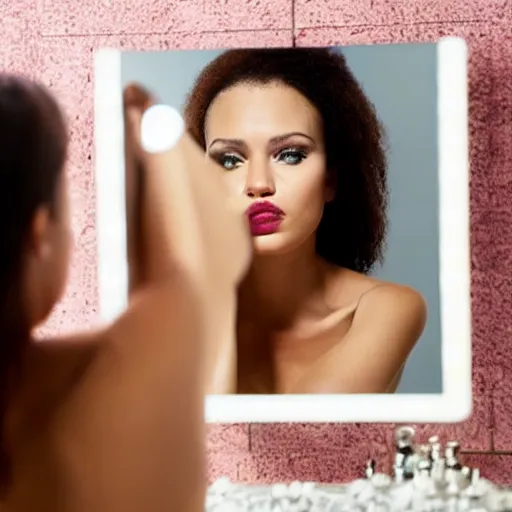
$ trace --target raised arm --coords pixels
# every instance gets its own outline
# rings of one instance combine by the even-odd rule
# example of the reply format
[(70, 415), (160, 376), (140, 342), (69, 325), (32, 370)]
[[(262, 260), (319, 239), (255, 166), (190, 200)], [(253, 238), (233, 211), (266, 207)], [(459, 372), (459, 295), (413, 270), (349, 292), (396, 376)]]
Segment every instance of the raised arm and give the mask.
[[(196, 280), (207, 300), (205, 305), (207, 317), (205, 371), (205, 391), (209, 394), (236, 393), (236, 296), (233, 286), (241, 278), (249, 261), (250, 244), (242, 212), (245, 204), (228, 197), (222, 181), (220, 167), (210, 161), (188, 137), (184, 137), (171, 154), (146, 155), (139, 149), (141, 112), (151, 106), (153, 100), (140, 87), (130, 86), (125, 91), (126, 115), (130, 123), (127, 127), (127, 194), (128, 240), (130, 268), (130, 298), (137, 297), (137, 292), (159, 277), (172, 261), (177, 259)], [(161, 214), (180, 221), (173, 227), (174, 233), (166, 238), (159, 235), (155, 220)], [(159, 169), (172, 169), (158, 178)], [(165, 246), (165, 239), (173, 240), (173, 247)], [(158, 108), (151, 114), (158, 116)], [(157, 135), (163, 133), (161, 127)], [(162, 201), (158, 207), (156, 201)]]
[[(61, 428), (65, 435), (60, 445), (67, 468), (77, 468), (77, 478), (69, 477), (80, 500), (68, 509), (76, 511), (167, 511), (198, 512), (204, 510), (205, 467), (203, 422), (206, 352), (214, 317), (214, 306), (227, 307), (233, 303), (237, 283), (249, 261), (250, 246), (242, 211), (229, 202), (222, 186), (219, 169), (212, 169), (179, 125), (174, 127), (162, 118), (160, 128), (167, 135), (169, 144), (150, 153), (136, 149), (132, 152), (144, 179), (144, 184), (138, 218), (140, 229), (137, 239), (143, 264), (137, 273), (130, 308), (102, 335), (95, 358), (87, 367), (73, 398), (63, 410)], [(142, 108), (133, 105), (127, 108), (126, 120), (132, 143), (138, 140), (138, 127), (146, 121), (146, 130), (152, 129), (150, 117), (142, 118)], [(177, 140), (172, 146), (173, 130)], [(212, 235), (220, 232), (220, 240)]]

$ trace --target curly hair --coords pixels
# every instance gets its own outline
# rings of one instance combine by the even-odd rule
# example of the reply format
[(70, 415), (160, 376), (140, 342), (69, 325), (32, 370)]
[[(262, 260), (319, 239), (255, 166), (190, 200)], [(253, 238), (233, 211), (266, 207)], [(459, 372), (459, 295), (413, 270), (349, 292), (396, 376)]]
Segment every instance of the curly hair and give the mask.
[(333, 264), (365, 274), (369, 273), (377, 262), (382, 261), (387, 224), (388, 191), (387, 186), (387, 165), (384, 130), (371, 103), (348, 67), (345, 58), (341, 53), (325, 48), (304, 49), (291, 48), (287, 49), (239, 49), (226, 51), (206, 66), (197, 79), (187, 99), (184, 114), (189, 132), (195, 141), (205, 149), (204, 126), (209, 107), (219, 93), (240, 83), (261, 84), (279, 82), (297, 90), (316, 108), (322, 118), (327, 168), (336, 186), (335, 199), (326, 204), (317, 233), (316, 242), (317, 254)]

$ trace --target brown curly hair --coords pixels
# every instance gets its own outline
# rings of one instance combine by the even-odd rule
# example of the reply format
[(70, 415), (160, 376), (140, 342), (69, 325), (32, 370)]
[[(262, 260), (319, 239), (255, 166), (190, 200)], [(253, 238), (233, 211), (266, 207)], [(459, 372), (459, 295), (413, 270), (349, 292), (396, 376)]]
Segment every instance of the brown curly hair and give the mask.
[(191, 136), (205, 149), (204, 125), (209, 106), (220, 92), (240, 83), (265, 84), (276, 81), (296, 89), (315, 106), (322, 118), (328, 170), (333, 176), (336, 187), (335, 199), (327, 203), (317, 232), (316, 244), (317, 254), (331, 263), (363, 273), (369, 273), (375, 264), (382, 261), (387, 224), (387, 162), (384, 144), (384, 132), (374, 108), (348, 67), (344, 56), (339, 52), (324, 48), (307, 49), (290, 48), (286, 49), (239, 49), (226, 51), (206, 66), (197, 79), (188, 97), (184, 115)]

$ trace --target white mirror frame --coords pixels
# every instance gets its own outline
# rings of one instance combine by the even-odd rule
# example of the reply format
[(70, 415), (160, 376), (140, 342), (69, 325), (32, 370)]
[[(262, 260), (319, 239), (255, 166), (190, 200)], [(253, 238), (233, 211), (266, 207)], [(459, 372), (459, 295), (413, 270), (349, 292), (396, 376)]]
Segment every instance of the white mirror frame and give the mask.
[[(438, 163), (440, 197), (439, 236), (443, 392), (439, 394), (294, 395), (238, 395), (206, 396), (205, 415), (208, 422), (234, 423), (245, 422), (460, 422), (470, 415), (472, 407), (471, 360), (470, 245), (468, 123), (467, 46), (463, 39), (449, 37), (438, 41)], [(128, 275), (126, 245), (124, 146), (121, 70), (121, 50), (103, 49), (96, 52), (94, 82), (95, 122), (95, 157), (99, 310), (101, 322), (110, 322), (127, 307)]]

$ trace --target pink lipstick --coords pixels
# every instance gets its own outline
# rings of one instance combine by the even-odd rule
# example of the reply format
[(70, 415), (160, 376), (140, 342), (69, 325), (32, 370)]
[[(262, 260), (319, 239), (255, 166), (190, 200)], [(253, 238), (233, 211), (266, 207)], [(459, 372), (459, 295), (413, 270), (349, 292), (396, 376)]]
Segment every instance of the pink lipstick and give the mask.
[(278, 231), (280, 225), (285, 214), (279, 207), (268, 201), (259, 201), (254, 203), (245, 211), (248, 218), (252, 236), (260, 236), (272, 234)]

